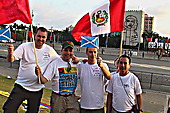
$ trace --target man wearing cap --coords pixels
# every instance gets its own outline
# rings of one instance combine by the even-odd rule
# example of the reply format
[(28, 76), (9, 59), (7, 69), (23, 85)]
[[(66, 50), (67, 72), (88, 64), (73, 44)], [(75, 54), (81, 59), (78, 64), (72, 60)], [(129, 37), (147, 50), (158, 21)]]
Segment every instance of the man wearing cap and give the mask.
[(48, 81), (52, 80), (52, 92), (50, 104), (51, 106), (51, 113), (79, 113), (79, 104), (77, 98), (74, 93), (76, 89), (77, 85), (77, 79), (78, 81), (77, 72), (77, 64), (74, 64), (73, 61), (74, 50), (74, 46), (73, 42), (67, 41), (62, 44), (61, 57), (57, 59), (50, 63), (47, 69), (43, 74), (42, 76), (41, 71), (38, 66), (35, 71), (37, 75), (40, 76), (41, 80), (42, 83), (46, 83)]

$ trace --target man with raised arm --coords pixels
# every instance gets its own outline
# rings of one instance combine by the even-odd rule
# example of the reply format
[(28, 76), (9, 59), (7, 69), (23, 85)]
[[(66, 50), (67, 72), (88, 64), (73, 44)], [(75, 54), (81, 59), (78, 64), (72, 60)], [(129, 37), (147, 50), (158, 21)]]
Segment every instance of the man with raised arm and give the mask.
[(98, 52), (97, 48), (95, 48), (87, 47), (86, 52), (88, 59), (86, 63), (83, 63), (79, 65), (78, 72), (80, 80), (81, 90), (80, 111), (80, 113), (104, 113), (104, 77), (108, 79), (111, 79), (111, 76), (107, 64), (102, 62), (102, 59), (97, 57)]
[[(12, 62), (16, 60), (20, 60), (20, 65), (18, 73), (17, 79), (15, 82), (14, 87), (3, 107), (4, 113), (17, 113), (17, 110), (24, 100), (27, 100), (28, 104), (27, 102), (28, 107), (27, 109), (27, 113), (38, 113), (39, 109), (40, 102), (42, 97), (44, 85), (39, 83), (37, 75), (35, 74), (36, 60), (34, 53), (34, 44), (31, 42), (21, 44), (14, 52), (14, 47), (11, 43), (8, 47), (8, 51), (7, 60), (10, 62)], [(46, 69), (48, 64), (53, 60), (59, 57), (59, 56), (54, 49), (46, 44), (44, 43), (46, 42), (48, 33), (46, 28), (42, 27), (39, 27), (36, 32), (35, 35), (35, 43), (36, 53), (38, 61), (38, 64), (42, 71), (43, 73)]]

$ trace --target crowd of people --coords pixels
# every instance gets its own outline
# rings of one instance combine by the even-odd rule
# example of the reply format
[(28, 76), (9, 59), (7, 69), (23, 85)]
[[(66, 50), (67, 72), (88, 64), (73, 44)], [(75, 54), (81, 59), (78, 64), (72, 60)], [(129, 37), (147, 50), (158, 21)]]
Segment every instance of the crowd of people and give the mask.
[[(76, 57), (74, 55), (74, 46), (73, 42), (69, 41), (65, 41), (62, 45), (61, 52), (61, 56), (58, 55), (54, 49), (46, 44), (45, 43), (47, 39), (47, 28), (41, 27), (36, 30), (35, 36), (35, 49), (33, 43), (31, 42), (24, 43), (14, 50), (14, 47), (11, 43), (8, 47), (8, 52), (7, 59), (10, 63), (16, 60), (20, 60), (20, 65), (17, 79), (15, 82), (14, 87), (3, 107), (4, 113), (17, 113), (17, 110), (24, 100), (28, 100), (28, 107), (26, 113), (38, 113), (41, 99), (43, 92), (44, 84), (49, 81), (52, 81), (52, 85), (51, 87), (52, 91), (51, 95), (50, 104), (51, 108), (50, 113), (106, 113), (126, 113), (142, 113), (142, 91), (140, 83), (137, 77), (133, 73), (129, 71), (131, 64), (131, 59), (129, 56), (123, 55), (116, 59), (115, 64), (118, 71), (110, 72), (107, 64), (103, 62), (101, 57), (98, 57), (98, 49), (96, 48), (87, 47), (86, 50), (87, 59), (81, 61)], [(75, 92), (77, 88), (78, 81), (80, 81), (81, 95), (80, 104), (76, 97)], [(106, 89), (107, 95), (106, 110), (104, 110), (104, 82), (107, 78), (107, 85)], [(34, 56), (36, 52), (37, 57)]]

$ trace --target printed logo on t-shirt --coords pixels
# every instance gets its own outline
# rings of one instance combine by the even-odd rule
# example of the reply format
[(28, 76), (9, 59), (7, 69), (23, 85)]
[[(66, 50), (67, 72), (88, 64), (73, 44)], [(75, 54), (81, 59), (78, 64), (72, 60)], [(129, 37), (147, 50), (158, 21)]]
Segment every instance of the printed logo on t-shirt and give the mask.
[(96, 77), (100, 76), (100, 68), (96, 65), (92, 68), (93, 70), (93, 75)]
[(43, 60), (49, 60), (50, 56), (50, 54), (46, 52), (44, 52), (43, 55)]
[(71, 69), (68, 73), (67, 69), (68, 70), (67, 68), (69, 67), (63, 67), (58, 69), (59, 71), (59, 90), (60, 94), (72, 94), (75, 90), (77, 86), (77, 79), (78, 81), (77, 72), (77, 67), (71, 67)]
[(129, 84), (127, 83), (123, 85), (125, 86), (123, 87), (128, 88), (129, 86)]

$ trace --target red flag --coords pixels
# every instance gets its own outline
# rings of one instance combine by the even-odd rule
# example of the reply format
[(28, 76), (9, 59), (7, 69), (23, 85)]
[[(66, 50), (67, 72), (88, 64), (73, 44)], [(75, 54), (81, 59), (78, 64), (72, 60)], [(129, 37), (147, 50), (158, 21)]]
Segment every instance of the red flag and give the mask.
[(82, 17), (78, 22), (74, 28), (72, 32), (72, 36), (74, 37), (76, 41), (80, 41), (81, 40), (81, 36), (93, 36), (97, 35), (102, 34), (113, 32), (122, 31), (124, 27), (124, 22), (125, 4), (125, 0), (106, 0), (108, 1), (104, 3), (93, 10)]
[(32, 31), (28, 31), (28, 35), (31, 39), (32, 37)]
[(0, 24), (9, 24), (15, 22), (16, 20), (20, 20), (25, 23), (30, 24), (32, 24), (32, 21), (30, 11), (29, 4), (28, 0), (0, 0)]

